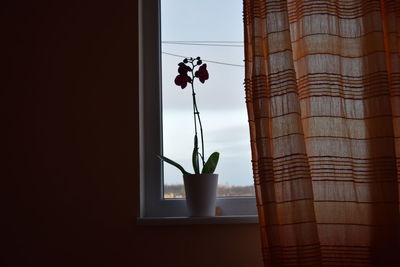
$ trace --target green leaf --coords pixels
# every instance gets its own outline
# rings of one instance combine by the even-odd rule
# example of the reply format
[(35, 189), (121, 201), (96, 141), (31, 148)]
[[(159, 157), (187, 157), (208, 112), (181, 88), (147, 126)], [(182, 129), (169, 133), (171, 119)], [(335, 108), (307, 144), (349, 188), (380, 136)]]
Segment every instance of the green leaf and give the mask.
[(194, 147), (192, 155), (192, 163), (195, 174), (199, 174), (199, 166), (198, 149), (198, 142), (197, 135), (195, 135), (194, 140)]
[(159, 159), (168, 163), (174, 166), (180, 170), (184, 175), (187, 174), (189, 174), (181, 165), (170, 159), (166, 157), (159, 155), (157, 155)]
[(214, 173), (215, 170), (217, 166), (219, 158), (219, 152), (215, 152), (211, 154), (204, 166), (202, 170), (203, 175), (204, 174), (209, 173), (211, 174)]

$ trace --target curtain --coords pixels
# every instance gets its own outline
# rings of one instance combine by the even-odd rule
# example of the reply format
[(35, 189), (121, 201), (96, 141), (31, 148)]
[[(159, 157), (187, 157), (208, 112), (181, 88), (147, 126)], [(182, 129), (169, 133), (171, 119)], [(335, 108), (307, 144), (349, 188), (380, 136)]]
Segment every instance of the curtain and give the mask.
[(400, 211), (399, 207), (400, 173), (400, 0), (286, 0), (244, 0), (245, 58), (245, 87), (251, 137), (253, 170), (264, 260), (265, 266), (400, 266)]

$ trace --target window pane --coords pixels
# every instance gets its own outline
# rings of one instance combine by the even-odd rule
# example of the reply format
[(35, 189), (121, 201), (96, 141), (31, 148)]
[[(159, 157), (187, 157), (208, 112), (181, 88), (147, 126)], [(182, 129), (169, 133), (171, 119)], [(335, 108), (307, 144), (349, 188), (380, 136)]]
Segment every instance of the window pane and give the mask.
[[(194, 132), (191, 89), (188, 85), (184, 90), (174, 84), (174, 80), (177, 74), (178, 63), (182, 61), (184, 57), (201, 57), (207, 65), (210, 77), (203, 85), (195, 81), (196, 98), (203, 126), (206, 159), (214, 151), (220, 152), (220, 161), (215, 173), (219, 173), (219, 196), (254, 196), (254, 192), (251, 165), (250, 142), (244, 95), (243, 81), (244, 77), (243, 52), (242, 0), (162, 0), (161, 4), (162, 54), (163, 124), (163, 145), (164, 155), (180, 163), (187, 171), (192, 172), (191, 160)], [(184, 197), (183, 180), (181, 172), (168, 164), (164, 164), (164, 198), (175, 198)]]

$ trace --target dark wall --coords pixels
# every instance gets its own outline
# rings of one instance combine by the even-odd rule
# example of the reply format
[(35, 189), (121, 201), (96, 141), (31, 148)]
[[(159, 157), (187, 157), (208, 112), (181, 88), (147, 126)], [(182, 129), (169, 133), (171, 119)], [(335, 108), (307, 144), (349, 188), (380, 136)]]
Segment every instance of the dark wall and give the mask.
[(161, 226), (136, 226), (139, 202), (138, 125), (138, 46), (137, 1), (122, 0), (118, 1), (21, 1), (5, 0), (0, 9), (1, 18), (2, 76), (1, 80), (2, 148), (3, 159), (2, 164), (2, 242), (6, 247), (0, 259), (0, 266), (234, 266), (261, 266), (261, 257), (257, 225)]

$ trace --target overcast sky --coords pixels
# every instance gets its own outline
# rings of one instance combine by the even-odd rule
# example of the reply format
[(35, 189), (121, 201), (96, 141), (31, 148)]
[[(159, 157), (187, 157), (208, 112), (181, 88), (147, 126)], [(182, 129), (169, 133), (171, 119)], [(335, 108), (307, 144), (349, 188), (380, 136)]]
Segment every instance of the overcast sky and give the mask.
[[(230, 185), (252, 185), (252, 181), (249, 134), (243, 87), (244, 68), (206, 62), (210, 77), (204, 84), (195, 83), (198, 107), (201, 115), (205, 139), (206, 158), (214, 151), (220, 152), (220, 162), (216, 171), (219, 175), (219, 183)], [(162, 41), (243, 41), (242, 10), (242, 0), (161, 0)], [(191, 91), (189, 87), (182, 89), (174, 84), (174, 79), (177, 74), (177, 65), (183, 58), (162, 54), (163, 113), (164, 155), (182, 164), (186, 170), (192, 172), (191, 157), (194, 136)], [(162, 48), (163, 52), (179, 55), (195, 57), (199, 56), (205, 60), (229, 63), (243, 66), (243, 48), (240, 43), (231, 43), (237, 47), (185, 45), (163, 43)], [(175, 168), (165, 164), (165, 184), (172, 184), (182, 183), (182, 177), (180, 171)]]

